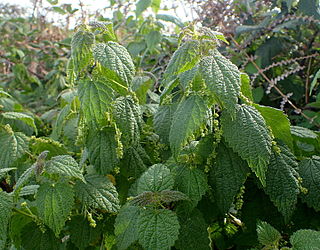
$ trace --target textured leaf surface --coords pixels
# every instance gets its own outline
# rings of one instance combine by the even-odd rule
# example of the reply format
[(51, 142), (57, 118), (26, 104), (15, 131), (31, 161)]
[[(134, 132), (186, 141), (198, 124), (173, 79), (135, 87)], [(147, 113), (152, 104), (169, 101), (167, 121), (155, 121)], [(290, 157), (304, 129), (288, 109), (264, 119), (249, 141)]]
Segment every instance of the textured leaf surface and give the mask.
[(227, 147), (222, 143), (220, 143), (217, 149), (217, 156), (215, 160), (215, 163), (211, 170), (210, 177), (212, 188), (214, 195), (215, 199), (220, 210), (223, 214), (228, 212), (235, 197), (244, 183), (249, 172), (249, 169), (246, 162), (243, 160), (235, 153), (231, 149)]
[(138, 182), (137, 190), (138, 194), (139, 194), (146, 191), (150, 191), (154, 192), (158, 191), (169, 190), (173, 188), (174, 182), (173, 176), (172, 176), (170, 171), (165, 165), (159, 164), (157, 164), (152, 166), (144, 173), (142, 175), (139, 179)]
[(160, 250), (164, 249), (168, 249), (173, 246), (178, 237), (180, 227), (177, 216), (172, 211), (163, 209), (159, 210), (153, 209), (145, 209), (141, 211), (138, 222), (139, 226), (139, 242), (144, 248), (149, 250), (154, 249)]
[(79, 179), (84, 180), (81, 170), (78, 164), (71, 156), (67, 155), (59, 155), (61, 156), (56, 156), (46, 163), (45, 168), (45, 172), (51, 174), (55, 174), (59, 176), (72, 177)]
[(236, 115), (235, 119), (231, 119), (230, 115), (226, 112), (223, 112), (221, 119), (221, 123), (223, 131), (223, 136), (231, 148), (240, 155), (242, 159), (247, 160), (250, 168), (254, 171), (264, 186), (265, 184), (265, 174), (267, 170), (267, 165), (269, 161), (271, 153), (271, 138), (265, 122), (263, 118), (257, 110), (253, 107), (245, 105), (236, 105)]
[(0, 192), (0, 226), (1, 224), (0, 231), (0, 249), (5, 249), (5, 244), (7, 237), (7, 231), (8, 225), (11, 215), (11, 209), (13, 208), (13, 204), (12, 197), (10, 197), (8, 193), (1, 191)]
[(250, 77), (245, 73), (241, 73), (240, 77), (241, 79), (241, 93), (251, 101), (254, 101), (253, 97), (252, 90), (250, 83)]
[(257, 225), (257, 231), (258, 239), (259, 243), (265, 246), (276, 246), (281, 238), (281, 234), (273, 227), (267, 223), (265, 222), (259, 222)]
[(186, 143), (187, 139), (204, 125), (207, 112), (207, 107), (205, 101), (199, 96), (195, 95), (189, 97), (185, 100), (180, 103), (179, 104), (173, 118), (172, 123), (170, 130), (169, 137), (170, 145), (172, 152), (176, 157), (180, 151), (182, 146)]
[(110, 87), (107, 79), (101, 80), (90, 80), (86, 79), (86, 80), (79, 81), (79, 86), (78, 90), (79, 96), (81, 103), (81, 109), (87, 122), (94, 125), (98, 127), (106, 123), (106, 113), (110, 108), (110, 104), (114, 98), (114, 93), (111, 87)]
[(192, 68), (195, 66), (199, 59), (199, 55), (200, 45), (199, 41), (187, 41), (178, 48), (174, 53), (168, 64), (168, 65), (164, 73), (163, 82), (163, 84), (165, 88), (169, 88), (169, 85), (178, 75), (179, 74)]
[(263, 106), (259, 105), (255, 105), (255, 107), (261, 114), (265, 120), (268, 127), (269, 126), (270, 127), (275, 138), (277, 138), (281, 140), (285, 143), (291, 148), (293, 147), (293, 140), (290, 131), (290, 122), (287, 116), (283, 112), (283, 111), (270, 107)]
[(318, 135), (311, 130), (310, 129), (298, 126), (291, 126), (291, 131), (292, 135), (303, 139), (316, 139)]
[(135, 67), (129, 53), (126, 48), (113, 41), (110, 41), (105, 44), (100, 43), (95, 45), (93, 52), (95, 60), (96, 60), (105, 68), (113, 72), (120, 77), (120, 78), (127, 86), (131, 86), (130, 85), (135, 73)]
[(68, 216), (71, 211), (74, 201), (74, 195), (72, 187), (69, 185), (64, 183), (60, 183), (54, 184), (45, 183), (40, 186), (37, 193), (36, 202), (39, 215), (47, 226), (52, 229), (55, 235), (59, 235), (60, 232), (63, 227)]
[(287, 223), (295, 209), (299, 192), (298, 175), (295, 169), (298, 165), (293, 154), (289, 150), (288, 148), (281, 146), (281, 154), (274, 153), (272, 154), (266, 175), (266, 184), (265, 191), (269, 196), (271, 200), (281, 213), (284, 217)]
[(5, 112), (1, 114), (5, 119), (19, 120), (23, 122), (27, 125), (31, 127), (32, 127), (36, 134), (37, 134), (37, 128), (35, 124), (34, 119), (33, 117), (27, 114), (16, 112)]
[(308, 193), (306, 194), (302, 194), (302, 200), (307, 203), (308, 206), (313, 207), (316, 211), (320, 211), (320, 157), (318, 156), (312, 156), (314, 157), (310, 158), (304, 160), (299, 163), (298, 171), (303, 181), (302, 182), (302, 186), (308, 189)]
[(118, 97), (113, 105), (113, 114), (118, 127), (122, 134), (121, 139), (125, 145), (132, 145), (136, 144), (139, 140), (140, 136), (140, 132), (142, 124), (141, 113), (140, 109), (138, 105), (134, 103), (132, 97), (129, 96), (125, 97)]
[(32, 166), (24, 171), (17, 181), (15, 187), (15, 192), (20, 191), (20, 188), (24, 185), (25, 185), (28, 180), (35, 175), (35, 166), (37, 165), (33, 164)]
[(175, 112), (177, 108), (177, 105), (172, 104), (170, 105), (164, 105), (160, 106), (155, 114), (154, 119), (153, 118), (155, 131), (160, 137), (160, 140), (162, 143), (169, 144), (169, 137), (170, 129), (174, 115)]
[(79, 28), (72, 38), (71, 45), (71, 49), (72, 63), (74, 66), (76, 71), (80, 72), (83, 68), (87, 66), (92, 58), (92, 47), (95, 41), (94, 34), (88, 30), (84, 28)]
[(78, 197), (85, 207), (90, 207), (98, 209), (102, 209), (111, 212), (116, 212), (120, 209), (119, 204), (118, 194), (116, 189), (110, 180), (106, 177), (98, 175), (86, 175), (85, 177), (86, 183), (79, 181), (76, 183), (75, 188), (76, 197)]
[(144, 149), (140, 146), (136, 146), (138, 147), (130, 147), (125, 151), (123, 159), (122, 159), (120, 164), (121, 168), (121, 172), (124, 176), (138, 178), (147, 168), (144, 162), (144, 160), (146, 153)]
[(96, 168), (99, 173), (106, 174), (113, 170), (115, 166), (119, 161), (117, 154), (118, 143), (116, 140), (116, 133), (113, 127), (106, 127), (101, 130), (95, 131), (89, 131), (87, 142), (87, 146), (89, 154), (89, 159), (91, 163)]
[(154, 192), (146, 191), (135, 197), (131, 200), (130, 199), (130, 204), (134, 205), (143, 206), (154, 204), (156, 205), (162, 202), (168, 203), (183, 200), (188, 200), (188, 198), (185, 194), (178, 191), (170, 190), (164, 190), (160, 192)]
[(304, 229), (296, 232), (290, 237), (290, 242), (292, 245), (292, 250), (314, 250), (319, 249), (320, 243), (320, 232), (311, 230)]
[(194, 210), (194, 211), (190, 216), (190, 217), (184, 220), (182, 220), (180, 224), (181, 226), (179, 237), (175, 244), (175, 247), (182, 250), (189, 249), (208, 250), (210, 249), (209, 244), (210, 244), (207, 229), (208, 226), (205, 221), (202, 215), (198, 210)]
[(240, 81), (240, 73), (237, 67), (224, 57), (217, 51), (214, 55), (205, 57), (201, 60), (200, 65), (200, 69), (202, 73), (204, 79), (208, 87), (219, 101), (225, 106), (230, 109), (234, 109), (237, 103), (238, 97), (240, 93), (241, 84)]
[(0, 156), (1, 168), (7, 168), (11, 166), (14, 162), (25, 154), (28, 149), (28, 143), (29, 145), (28, 138), (22, 133), (18, 132), (14, 132), (8, 127), (5, 128), (9, 128), (5, 130), (1, 130), (0, 135)]
[(192, 168), (188, 166), (181, 165), (179, 166), (173, 170), (175, 175), (175, 185), (177, 189), (178, 190), (184, 193), (196, 204), (206, 192), (208, 188), (207, 179), (207, 177), (204, 172), (196, 168)]
[(87, 219), (83, 216), (73, 216), (71, 222), (67, 224), (69, 228), (71, 234), (70, 238), (71, 238), (72, 243), (80, 249), (84, 249), (89, 246), (89, 244), (94, 242), (94, 241), (98, 240), (101, 233), (101, 229), (99, 226), (94, 228), (90, 226)]
[(21, 236), (22, 244), (24, 249), (29, 250), (42, 250), (46, 249), (55, 250), (60, 250), (61, 245), (61, 241), (55, 237), (54, 233), (49, 229), (48, 229), (44, 232), (42, 232), (38, 226), (33, 222), (26, 224), (26, 226), (22, 228)]
[(133, 206), (124, 206), (120, 210), (115, 222), (115, 232), (118, 250), (124, 250), (128, 248), (131, 244), (138, 240), (139, 233), (138, 229), (139, 226), (138, 221), (141, 210), (139, 207)]

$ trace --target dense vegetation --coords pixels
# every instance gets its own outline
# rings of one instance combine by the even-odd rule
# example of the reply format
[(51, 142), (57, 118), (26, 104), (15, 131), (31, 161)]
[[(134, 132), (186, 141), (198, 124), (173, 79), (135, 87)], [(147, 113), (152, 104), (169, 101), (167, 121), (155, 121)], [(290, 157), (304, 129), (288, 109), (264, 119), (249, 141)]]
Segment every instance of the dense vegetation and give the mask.
[[(320, 249), (320, 154), (319, 109), (320, 95), (317, 81), (319, 77), (319, 12), (317, 0), (312, 0), (313, 12), (306, 5), (306, 1), (269, 1), (261, 8), (258, 1), (238, 1), (232, 16), (236, 21), (221, 20), (219, 27), (210, 28), (210, 13), (200, 11), (203, 25), (184, 23), (176, 17), (159, 13), (160, 0), (140, 0), (134, 5), (129, 1), (109, 1), (115, 11), (112, 20), (98, 15), (96, 20), (78, 25), (73, 32), (55, 26), (40, 18), (20, 16), (18, 10), (0, 13), (0, 85), (0, 158), (2, 164), (0, 170), (0, 249), (273, 249)], [(57, 1), (51, 1), (53, 10), (68, 18), (78, 11), (69, 5), (58, 5)], [(207, 4), (196, 8), (208, 9)], [(129, 11), (135, 8), (134, 17)]]

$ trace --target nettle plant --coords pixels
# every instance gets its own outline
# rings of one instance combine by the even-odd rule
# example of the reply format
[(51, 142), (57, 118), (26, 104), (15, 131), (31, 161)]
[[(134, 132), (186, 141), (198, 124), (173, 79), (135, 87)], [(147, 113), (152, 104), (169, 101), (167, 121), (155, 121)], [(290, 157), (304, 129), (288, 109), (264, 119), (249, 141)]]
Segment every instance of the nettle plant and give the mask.
[[(2, 168), (0, 172), (6, 192), (0, 192), (0, 248), (23, 249), (206, 249), (214, 248), (225, 249), (234, 246), (246, 250), (248, 246), (267, 249), (285, 247), (296, 249), (307, 246), (319, 246), (319, 232), (309, 229), (318, 229), (320, 224), (314, 223), (306, 226), (295, 219), (294, 212), (299, 211), (299, 216), (307, 221), (320, 219), (315, 211), (319, 211), (320, 157), (313, 155), (299, 155), (299, 162), (294, 155), (297, 142), (319, 147), (319, 136), (311, 130), (295, 127), (290, 130), (290, 123), (282, 111), (253, 103), (248, 77), (218, 51), (219, 42), (226, 42), (223, 35), (205, 28), (197, 29), (190, 27), (184, 29), (179, 38), (180, 46), (173, 55), (161, 79), (161, 88), (157, 90), (146, 88), (140, 78), (135, 76), (135, 67), (127, 50), (118, 43), (110, 23), (91, 23), (77, 28), (72, 40), (72, 47), (67, 79), (70, 88), (60, 93), (61, 109), (52, 125), (52, 135), (26, 136), (22, 124), (36, 127), (32, 117), (20, 112), (2, 112), (0, 139)], [(264, 206), (268, 213), (262, 214), (259, 206)], [(1, 95), (8, 99), (10, 95), (2, 90)], [(273, 216), (277, 229), (270, 225)], [(303, 207), (305, 203), (314, 210)]]

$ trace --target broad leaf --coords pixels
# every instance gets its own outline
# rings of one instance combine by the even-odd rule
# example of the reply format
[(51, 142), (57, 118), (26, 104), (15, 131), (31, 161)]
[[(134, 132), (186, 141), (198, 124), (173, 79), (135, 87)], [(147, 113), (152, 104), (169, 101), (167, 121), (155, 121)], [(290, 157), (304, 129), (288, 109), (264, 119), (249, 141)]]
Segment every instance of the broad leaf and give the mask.
[(194, 67), (199, 60), (200, 59), (199, 54), (200, 49), (200, 45), (199, 41), (187, 41), (176, 50), (173, 55), (169, 62), (167, 67), (164, 73), (163, 79), (164, 79), (162, 84), (165, 88), (169, 88), (170, 87), (170, 83), (181, 73), (185, 71), (189, 70)]
[(319, 248), (320, 244), (320, 232), (318, 231), (310, 230), (306, 229), (302, 229), (295, 232), (290, 238), (290, 242), (292, 245), (292, 250), (315, 250)]
[(253, 101), (252, 88), (251, 90), (250, 80), (249, 76), (245, 73), (241, 73), (240, 77), (241, 79), (241, 93), (247, 98), (248, 98), (249, 101)]
[(122, 133), (121, 138), (122, 142), (126, 145), (133, 145), (137, 144), (140, 138), (140, 133), (142, 126), (141, 112), (139, 106), (133, 102), (132, 97), (129, 96), (125, 97), (118, 97), (113, 105), (113, 115), (117, 125), (121, 132)]
[(118, 194), (116, 189), (110, 180), (106, 177), (98, 175), (86, 175), (85, 177), (86, 183), (80, 181), (76, 182), (75, 188), (76, 198), (77, 196), (85, 207), (90, 207), (92, 208), (105, 210), (109, 212), (116, 212), (120, 209), (119, 203)]
[(116, 132), (114, 128), (110, 127), (105, 127), (101, 130), (97, 130), (89, 131), (87, 142), (87, 146), (89, 154), (89, 159), (91, 164), (96, 168), (99, 173), (106, 174), (113, 170), (116, 165), (119, 161), (117, 151), (120, 143), (116, 139)]
[(289, 150), (288, 148), (281, 146), (281, 153), (272, 153), (270, 161), (266, 175), (266, 184), (265, 191), (269, 196), (271, 200), (281, 213), (284, 216), (285, 222), (288, 222), (291, 216), (295, 209), (299, 192), (298, 175), (295, 169), (298, 165), (293, 154)]
[(265, 120), (268, 127), (269, 126), (270, 127), (275, 138), (277, 138), (281, 140), (285, 143), (291, 148), (293, 147), (293, 140), (290, 131), (290, 122), (287, 116), (283, 112), (283, 111), (270, 107), (268, 107), (260, 105), (254, 105), (254, 106), (261, 114)]
[(15, 187), (14, 191), (17, 192), (19, 192), (21, 187), (26, 184), (26, 183), (29, 179), (35, 175), (35, 172), (36, 164), (33, 164), (33, 165), (24, 171), (17, 181)]
[(54, 234), (50, 229), (48, 229), (44, 232), (42, 232), (38, 225), (34, 222), (31, 222), (24, 226), (21, 232), (21, 239), (23, 248), (27, 250), (41, 250), (45, 249), (56, 250), (61, 250), (61, 240), (57, 239)]
[(146, 191), (150, 191), (154, 192), (158, 191), (169, 190), (173, 188), (174, 182), (173, 177), (171, 174), (170, 170), (164, 165), (160, 164), (157, 164), (152, 166), (144, 173), (142, 175), (138, 180), (137, 193), (139, 194)]
[(318, 156), (314, 156), (311, 158), (305, 159), (299, 163), (298, 171), (302, 179), (302, 186), (306, 188), (308, 190), (307, 194), (302, 194), (302, 200), (307, 203), (308, 207), (313, 207), (316, 211), (320, 211), (320, 157)]
[(33, 117), (29, 115), (24, 113), (14, 112), (5, 112), (1, 114), (5, 119), (15, 120), (19, 120), (23, 122), (27, 125), (33, 128), (33, 129), (36, 135), (37, 133), (37, 128), (35, 124), (34, 119)]
[(318, 135), (311, 130), (310, 129), (298, 126), (291, 126), (291, 134), (296, 137), (303, 139), (316, 139)]
[(273, 247), (277, 247), (279, 242), (281, 238), (281, 234), (273, 227), (267, 223), (265, 222), (258, 222), (257, 227), (257, 231), (258, 239), (259, 243), (265, 246)]
[(5, 245), (7, 237), (7, 233), (8, 225), (11, 215), (11, 210), (13, 207), (13, 203), (12, 198), (8, 193), (1, 191), (0, 192), (0, 226), (1, 224), (0, 231), (0, 249), (5, 249)]
[(156, 19), (159, 19), (164, 21), (173, 23), (180, 27), (181, 28), (183, 28), (185, 26), (183, 22), (178, 18), (174, 16), (167, 14), (157, 14), (156, 17)]
[(204, 80), (208, 87), (214, 95), (216, 99), (220, 101), (225, 107), (229, 109), (234, 110), (237, 103), (240, 92), (241, 85), (240, 80), (240, 73), (237, 67), (233, 64), (226, 58), (219, 53), (220, 52), (215, 52), (215, 54), (203, 58), (200, 63), (200, 69), (202, 73)]
[(188, 196), (191, 200), (194, 206), (198, 203), (198, 202), (206, 192), (208, 188), (207, 179), (207, 177), (205, 173), (199, 169), (196, 168), (183, 165), (181, 165), (175, 168), (174, 168), (173, 172), (175, 176), (175, 187), (180, 191)]
[(153, 50), (160, 42), (162, 37), (159, 31), (154, 30), (154, 31), (149, 32), (145, 37), (146, 43), (149, 50)]
[(107, 79), (102, 80), (92, 80), (86, 79), (78, 82), (78, 86), (79, 84), (78, 90), (81, 103), (81, 109), (87, 123), (92, 124), (96, 127), (100, 127), (106, 124), (107, 119), (106, 114), (110, 108), (110, 104), (114, 98), (114, 92), (110, 86)]
[(165, 144), (169, 144), (169, 139), (170, 129), (174, 115), (175, 112), (177, 108), (177, 105), (173, 104), (169, 105), (160, 105), (158, 109), (154, 116), (154, 119), (153, 119), (155, 131), (160, 137), (160, 141)]
[(198, 210), (194, 210), (190, 216), (186, 219), (181, 220), (181, 224), (180, 222), (181, 227), (179, 237), (175, 244), (175, 247), (182, 250), (187, 249), (196, 249), (207, 250), (211, 249), (209, 246), (210, 243), (209, 240), (207, 228), (208, 226), (204, 219), (202, 215)]
[(141, 211), (138, 222), (139, 228), (139, 242), (144, 249), (153, 249), (162, 250), (168, 249), (173, 246), (178, 237), (180, 227), (179, 224), (178, 219), (174, 212), (164, 209), (145, 209)]
[(71, 156), (67, 155), (59, 155), (61, 156), (56, 156), (54, 157), (49, 161), (45, 164), (45, 172), (49, 174), (53, 174), (58, 176), (73, 177), (84, 181), (84, 179), (80, 168), (78, 164)]
[(131, 205), (146, 206), (151, 204), (154, 205), (158, 205), (163, 202), (163, 203), (167, 203), (174, 202), (182, 200), (188, 200), (188, 198), (185, 194), (178, 191), (170, 190), (165, 190), (158, 192), (154, 192), (146, 191), (133, 198), (130, 202)]
[(69, 228), (70, 232), (70, 234), (71, 242), (80, 249), (84, 249), (89, 246), (89, 244), (94, 242), (98, 240), (100, 236), (102, 228), (98, 226), (98, 227), (93, 228), (93, 227), (89, 225), (88, 220), (83, 216), (76, 216), (72, 217), (71, 222), (67, 224)]
[(130, 85), (135, 73), (135, 67), (129, 53), (128, 52), (125, 47), (122, 46), (115, 42), (110, 41), (104, 44), (100, 43), (95, 45), (93, 53), (95, 60), (99, 62), (105, 69), (115, 73), (127, 86), (131, 86)]
[(272, 140), (266, 125), (265, 121), (259, 112), (253, 107), (245, 105), (236, 105), (236, 116), (233, 120), (227, 111), (223, 111), (221, 119), (221, 123), (223, 131), (223, 136), (231, 148), (240, 155), (242, 159), (247, 160), (249, 166), (255, 173), (263, 185), (265, 185), (265, 176), (267, 169), (267, 165), (269, 161), (271, 153), (271, 142)]
[(77, 31), (72, 38), (71, 45), (71, 51), (72, 63), (74, 67), (78, 74), (83, 68), (84, 68), (88, 66), (88, 65), (92, 59), (92, 48), (95, 41), (95, 39), (94, 34), (84, 27), (80, 25), (80, 27)]
[(48, 183), (45, 183), (40, 186), (37, 193), (36, 202), (37, 208), (39, 215), (47, 226), (52, 229), (56, 236), (58, 236), (62, 228), (63, 228), (71, 210), (74, 202), (74, 193), (72, 188), (70, 185), (63, 183), (52, 184)]
[(124, 205), (126, 206), (122, 207), (117, 216), (115, 223), (115, 232), (118, 250), (124, 250), (128, 248), (131, 244), (138, 240), (139, 232), (139, 226), (138, 222), (139, 218), (139, 215), (141, 211), (141, 208), (134, 206), (130, 206)]
[(129, 147), (124, 153), (123, 159), (121, 160), (120, 164), (121, 172), (124, 176), (138, 178), (147, 168), (144, 161), (146, 154), (145, 150), (139, 145), (135, 147)]
[(180, 151), (182, 146), (186, 143), (189, 137), (199, 130), (204, 126), (207, 113), (207, 106), (203, 98), (197, 95), (194, 95), (189, 97), (180, 103), (179, 104), (174, 114), (170, 131), (169, 138), (170, 146), (174, 156), (178, 155)]
[(0, 132), (0, 163), (1, 168), (7, 168), (11, 166), (14, 162), (25, 154), (28, 149), (28, 145), (29, 143), (28, 139), (23, 133), (19, 132), (13, 132), (11, 128), (7, 124)]
[(138, 0), (136, 4), (136, 16), (139, 17), (147, 8), (151, 6), (152, 2), (152, 0)]
[(224, 143), (220, 143), (217, 149), (217, 154), (214, 165), (211, 169), (210, 178), (215, 200), (220, 210), (223, 214), (228, 212), (235, 197), (244, 183), (249, 173), (249, 169), (246, 162), (243, 160), (235, 153), (229, 148), (224, 145)]

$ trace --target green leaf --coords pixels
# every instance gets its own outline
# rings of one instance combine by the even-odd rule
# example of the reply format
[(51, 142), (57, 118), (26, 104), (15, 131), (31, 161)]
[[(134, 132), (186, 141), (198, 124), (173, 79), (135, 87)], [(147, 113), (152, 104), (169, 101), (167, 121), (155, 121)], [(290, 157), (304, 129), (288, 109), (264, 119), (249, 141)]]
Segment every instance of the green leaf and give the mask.
[(93, 130), (89, 132), (86, 145), (88, 149), (90, 163), (96, 168), (98, 172), (102, 174), (106, 174), (113, 170), (116, 165), (119, 161), (118, 155), (117, 151), (119, 146), (116, 137), (116, 132), (114, 128), (110, 127), (105, 127), (101, 130)]
[(7, 233), (8, 225), (10, 220), (11, 214), (11, 210), (13, 207), (13, 203), (12, 198), (8, 193), (1, 191), (0, 192), (0, 226), (1, 224), (0, 231), (0, 249), (5, 249), (5, 245), (7, 237)]
[(85, 207), (90, 207), (92, 208), (105, 210), (109, 212), (117, 212), (120, 208), (119, 203), (118, 194), (116, 189), (112, 183), (108, 178), (103, 176), (90, 174), (85, 176), (86, 183), (79, 181), (76, 182), (75, 188), (76, 198), (77, 196)]
[(233, 202), (235, 197), (246, 180), (249, 170), (246, 162), (243, 160), (235, 153), (230, 148), (226, 147), (224, 143), (220, 143), (218, 147), (216, 152), (217, 154), (214, 165), (211, 169), (210, 178), (215, 200), (222, 214), (224, 214), (228, 212)]
[(315, 75), (312, 82), (311, 83), (310, 88), (309, 95), (311, 95), (313, 90), (317, 84), (318, 80), (320, 77), (320, 68)]
[(251, 101), (253, 102), (254, 101), (253, 97), (250, 83), (250, 79), (248, 75), (246, 73), (242, 73), (240, 74), (241, 82), (241, 93)]
[(135, 145), (139, 142), (142, 123), (140, 107), (133, 101), (132, 97), (127, 96), (125, 97), (121, 97), (117, 98), (113, 105), (113, 115), (117, 125), (121, 132), (122, 133), (121, 138), (123, 144), (128, 145)]
[(303, 139), (316, 139), (318, 135), (311, 130), (307, 128), (298, 126), (291, 126), (291, 134), (296, 137)]
[(82, 70), (88, 66), (90, 62), (93, 58), (92, 53), (92, 49), (93, 45), (95, 42), (95, 37), (93, 33), (83, 26), (80, 26), (79, 28), (73, 36), (72, 38), (71, 45), (71, 50), (72, 64), (76, 72), (79, 74), (81, 70)]
[(219, 101), (227, 108), (234, 110), (237, 103), (240, 92), (241, 85), (240, 78), (240, 73), (237, 67), (226, 58), (219, 53), (220, 52), (215, 52), (215, 54), (202, 58), (200, 65), (200, 69), (206, 84), (210, 90)]
[(45, 249), (56, 250), (61, 250), (61, 240), (57, 239), (54, 234), (50, 229), (48, 229), (44, 232), (43, 233), (35, 222), (31, 222), (24, 226), (21, 232), (21, 236), (22, 244), (23, 248), (27, 250), (41, 250)]
[(207, 177), (205, 173), (199, 169), (192, 167), (181, 165), (173, 169), (173, 173), (175, 177), (175, 185), (176, 189), (187, 195), (191, 200), (194, 206), (200, 201), (202, 197), (206, 192), (208, 190)]
[(308, 158), (303, 160), (299, 163), (298, 171), (302, 179), (302, 186), (306, 188), (308, 190), (307, 194), (302, 194), (302, 200), (307, 203), (308, 207), (313, 207), (316, 211), (320, 211), (320, 157), (318, 156), (313, 156), (312, 158)]
[(179, 237), (175, 244), (175, 247), (182, 250), (187, 249), (194, 249), (207, 250), (211, 249), (209, 246), (210, 242), (209, 240), (207, 228), (208, 226), (204, 219), (202, 215), (198, 210), (194, 210), (190, 216), (186, 219), (181, 220), (180, 223), (181, 227)]
[(71, 156), (67, 155), (59, 155), (61, 156), (56, 156), (51, 159), (50, 161), (46, 162), (45, 167), (45, 172), (49, 174), (53, 174), (58, 176), (73, 177), (84, 181), (84, 176), (83, 178), (82, 172), (78, 164)]
[(152, 87), (152, 83), (153, 81), (147, 76), (139, 76), (134, 78), (132, 86), (132, 90), (136, 93), (136, 95), (139, 100), (139, 104), (141, 105), (146, 104), (147, 100), (147, 94), (148, 90)]
[(6, 119), (17, 120), (19, 120), (23, 122), (27, 125), (33, 128), (33, 129), (36, 135), (37, 133), (37, 128), (34, 122), (34, 118), (31, 116), (27, 114), (16, 112), (5, 112), (0, 114)]
[(21, 190), (19, 195), (21, 196), (34, 195), (36, 194), (38, 189), (41, 186), (37, 185), (27, 185), (29, 186), (24, 186)]
[(272, 140), (266, 125), (265, 121), (259, 112), (253, 107), (245, 105), (237, 105), (235, 111), (236, 116), (233, 120), (225, 110), (222, 114), (221, 121), (224, 137), (226, 141), (233, 150), (240, 155), (240, 157), (248, 162), (249, 167), (253, 170), (264, 186), (265, 186), (265, 176), (267, 169), (267, 165), (271, 155), (271, 142)]
[(139, 226), (138, 222), (139, 218), (139, 215), (141, 211), (141, 208), (134, 206), (130, 206), (124, 205), (119, 212), (115, 221), (115, 232), (118, 250), (124, 250), (128, 248), (131, 244), (138, 240), (139, 234)]
[(197, 95), (192, 95), (194, 96), (190, 96), (179, 104), (174, 114), (171, 127), (169, 136), (170, 146), (174, 156), (177, 156), (181, 150), (182, 146), (187, 142), (188, 138), (196, 132), (200, 130), (202, 126), (204, 126), (206, 118), (207, 112), (207, 106), (203, 98)]
[(98, 30), (102, 32), (104, 36), (103, 35), (104, 41), (117, 41), (117, 38), (115, 33), (114, 32), (113, 27), (113, 23), (111, 22), (92, 21), (91, 21), (89, 24), (90, 27), (94, 30)]
[(163, 77), (163, 81), (162, 83), (165, 88), (170, 88), (170, 85), (174, 79), (176, 79), (179, 74), (192, 68), (196, 65), (200, 58), (199, 54), (200, 52), (200, 45), (199, 41), (188, 41), (183, 44), (176, 50), (171, 58), (165, 71)]
[(64, 145), (50, 138), (44, 137), (40, 137), (42, 138), (32, 138), (32, 142), (30, 146), (32, 150), (33, 154), (38, 155), (42, 152), (45, 151), (49, 151), (48, 156), (48, 158), (50, 158), (54, 156), (66, 154), (67, 150), (64, 146)]
[(147, 8), (151, 6), (152, 2), (152, 0), (138, 0), (136, 3), (136, 10), (135, 12), (137, 17), (139, 17)]
[(298, 165), (294, 156), (289, 150), (289, 149), (283, 146), (279, 146), (281, 150), (281, 153), (272, 153), (266, 176), (266, 184), (265, 191), (269, 196), (271, 200), (281, 213), (284, 217), (286, 223), (288, 222), (295, 209), (299, 192), (300, 192), (299, 187), (298, 178), (299, 176), (295, 169)]
[(78, 82), (78, 91), (81, 104), (81, 109), (87, 123), (92, 124), (96, 127), (100, 127), (106, 124), (107, 119), (106, 114), (110, 108), (110, 104), (114, 99), (114, 92), (110, 86), (110, 82), (106, 79), (94, 80), (85, 79)]
[(183, 28), (185, 26), (183, 22), (178, 18), (174, 16), (167, 14), (157, 14), (156, 17), (156, 19), (159, 19), (164, 21), (173, 23), (180, 27), (181, 28)]
[(262, 221), (259, 221), (257, 225), (257, 231), (258, 239), (259, 243), (265, 246), (268, 246), (277, 248), (278, 246), (278, 244), (281, 238), (281, 234), (273, 227), (267, 223)]
[(83, 216), (76, 216), (72, 217), (71, 222), (67, 224), (69, 228), (70, 232), (70, 234), (71, 242), (80, 249), (84, 249), (90, 245), (90, 243), (92, 243), (98, 240), (100, 236), (102, 228), (98, 226), (98, 227), (93, 228), (93, 227), (89, 225), (88, 220)]
[(139, 145), (136, 147), (129, 147), (125, 152), (120, 164), (121, 172), (124, 176), (138, 178), (147, 168), (144, 162), (144, 160), (146, 153), (144, 149)]
[(149, 50), (153, 50), (161, 41), (161, 39), (162, 37), (160, 32), (155, 30), (150, 32), (145, 36), (146, 43)]
[(173, 211), (162, 209), (145, 209), (141, 211), (138, 222), (139, 228), (139, 242), (143, 248), (148, 249), (153, 249), (162, 250), (168, 249), (173, 246), (178, 237), (180, 227), (177, 217)]
[(287, 116), (288, 115), (285, 115), (283, 111), (270, 107), (268, 107), (260, 105), (254, 105), (254, 107), (258, 110), (265, 120), (267, 125), (271, 128), (272, 133), (274, 137), (280, 139), (292, 149), (293, 147), (293, 140), (290, 131), (290, 122)]
[(13, 132), (10, 126), (6, 125), (0, 132), (0, 149), (1, 147), (0, 156), (1, 168), (6, 168), (11, 167), (13, 163), (24, 155), (28, 149), (28, 143), (29, 145), (28, 137), (23, 134), (24, 133), (18, 132)]
[(13, 170), (16, 170), (18, 168), (2, 168), (4, 169), (0, 169), (0, 179), (7, 175), (8, 173), (9, 172)]
[(152, 5), (151, 6), (154, 12), (157, 13), (160, 8), (161, 2), (161, 0), (152, 0)]
[(182, 200), (187, 200), (189, 199), (185, 194), (178, 191), (170, 190), (165, 190), (158, 192), (154, 192), (146, 191), (131, 199), (130, 202), (131, 205), (142, 206), (146, 206), (151, 204), (153, 205), (157, 205), (162, 202), (167, 203), (174, 202)]
[(21, 187), (26, 184), (26, 183), (29, 179), (35, 175), (35, 170), (36, 164), (33, 164), (30, 168), (26, 169), (23, 173), (19, 178), (16, 183), (14, 191), (17, 193), (18, 192), (19, 192)]
[(132, 60), (130, 55), (126, 49), (126, 48), (113, 41), (108, 41), (110, 42), (96, 44), (94, 48), (93, 53), (95, 60), (101, 64), (103, 68), (110, 71), (118, 76), (126, 86), (130, 86), (135, 73), (135, 67)]
[(164, 165), (160, 164), (156, 164), (152, 166), (145, 172), (142, 175), (138, 180), (137, 193), (139, 194), (146, 191), (150, 191), (154, 192), (158, 191), (169, 190), (173, 188), (174, 182), (173, 177), (170, 172), (170, 170)]
[(319, 19), (320, 19), (320, 13), (319, 0), (300, 0), (298, 4), (298, 8), (300, 12), (301, 12), (305, 15), (313, 16), (314, 18)]
[(320, 232), (318, 231), (310, 230), (306, 229), (302, 229), (295, 232), (290, 238), (290, 242), (292, 245), (292, 250), (314, 250), (319, 248), (320, 244)]
[(169, 139), (170, 129), (174, 115), (175, 112), (177, 108), (177, 105), (173, 104), (169, 105), (160, 105), (158, 109), (154, 116), (153, 122), (154, 124), (155, 132), (159, 135), (160, 139), (161, 142), (168, 145), (169, 143)]
[(47, 226), (52, 229), (57, 237), (64, 226), (66, 221), (73, 206), (74, 200), (74, 193), (72, 188), (70, 185), (63, 183), (52, 184), (48, 183), (45, 183), (40, 186), (37, 193), (36, 202), (39, 215)]

